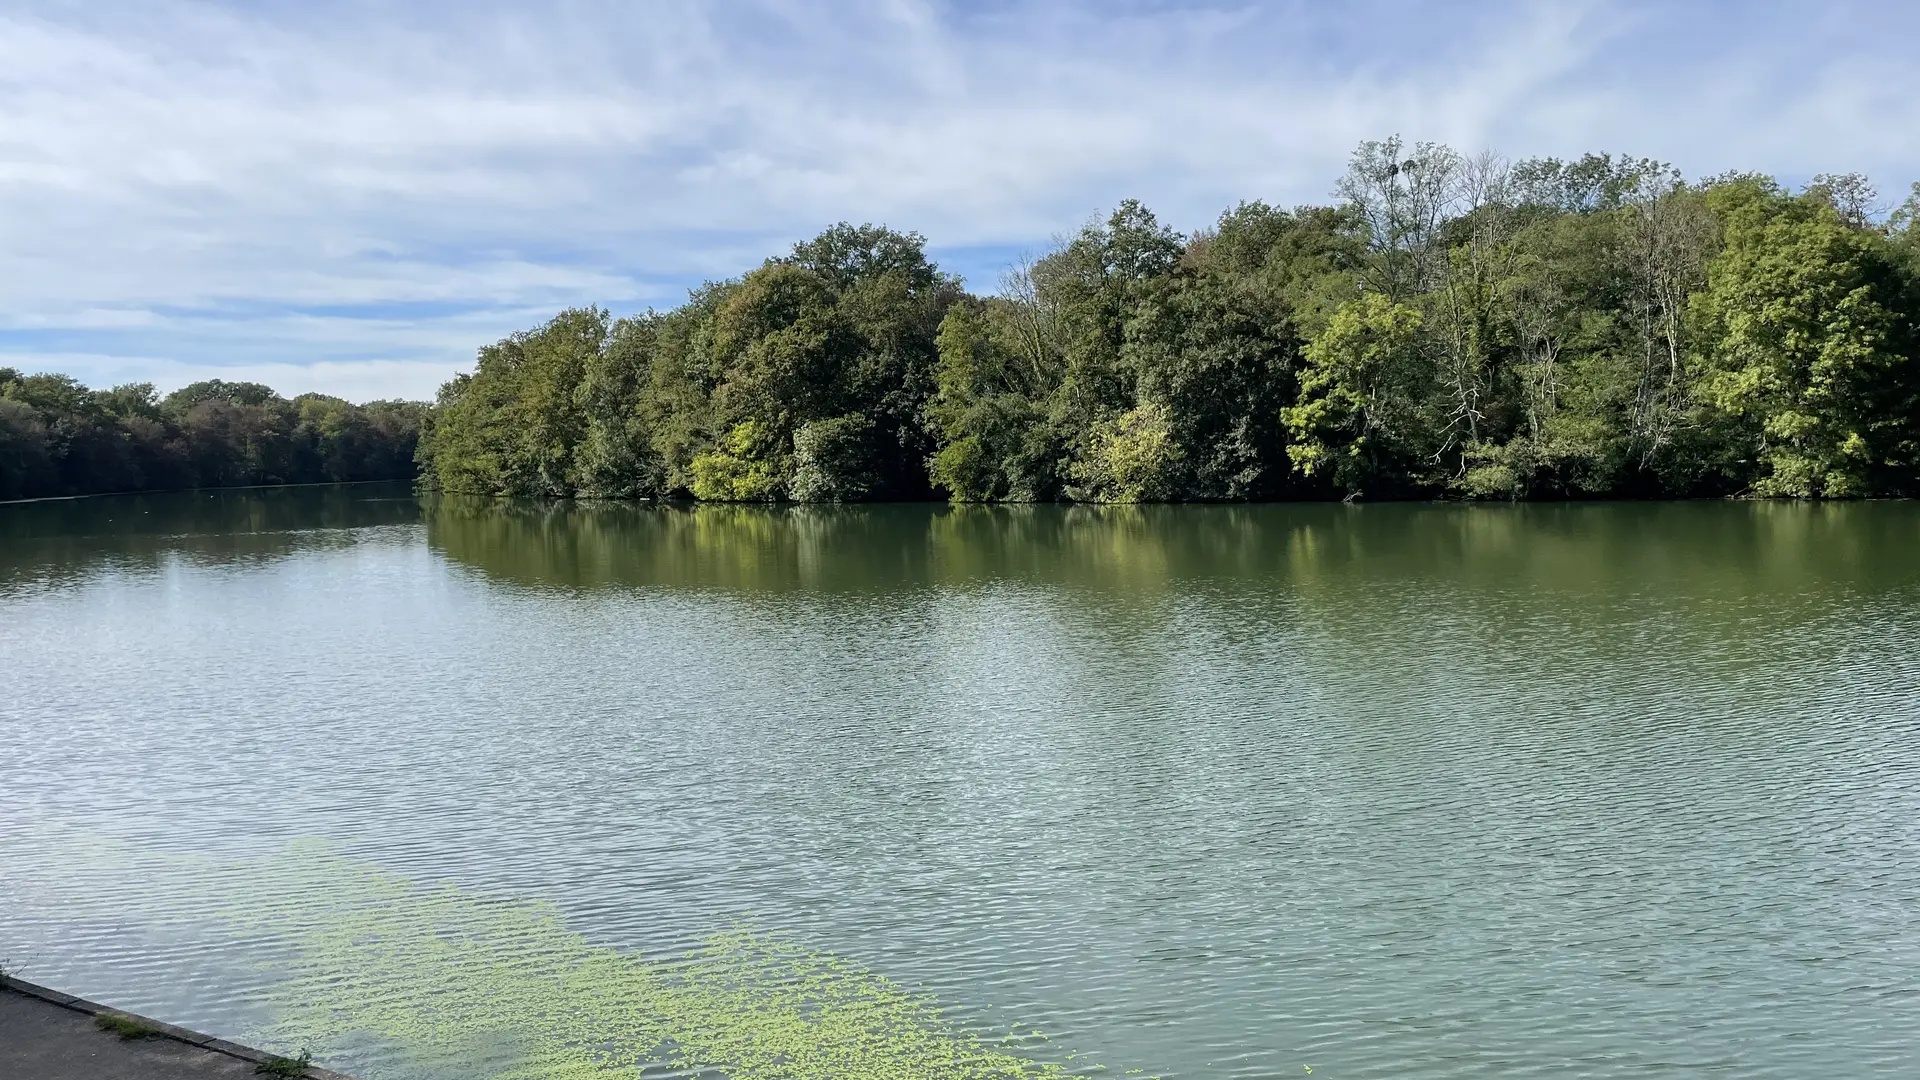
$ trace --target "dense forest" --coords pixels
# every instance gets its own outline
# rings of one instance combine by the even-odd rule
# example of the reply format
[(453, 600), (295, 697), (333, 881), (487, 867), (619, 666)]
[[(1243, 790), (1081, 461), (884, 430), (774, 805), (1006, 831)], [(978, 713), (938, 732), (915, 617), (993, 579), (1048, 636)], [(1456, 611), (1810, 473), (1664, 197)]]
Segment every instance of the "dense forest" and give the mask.
[(429, 407), (413, 402), (377, 402), (362, 406), (315, 393), (287, 400), (261, 384), (215, 380), (197, 383), (162, 397), (148, 383), (92, 391), (67, 375), (26, 375), (0, 366), (0, 500), (149, 490), (412, 478), (416, 474), (415, 447)]
[(1155, 501), (1434, 497), (1511, 498), (1920, 495), (1920, 183), (1900, 207), (1882, 206), (1863, 177), (1823, 174), (1797, 193), (1756, 173), (1689, 181), (1659, 162), (1606, 156), (1509, 162), (1396, 139), (1362, 144), (1328, 206), (1239, 205), (1191, 236), (1172, 231), (1134, 201), (1008, 270), (996, 295), (972, 295), (928, 260), (920, 235), (842, 223), (737, 279), (701, 286), (682, 307), (615, 320), (599, 308), (576, 309), (480, 350), (476, 369), (442, 386), (436, 405), (280, 396), (258, 384), (205, 381), (161, 398), (146, 384), (91, 391), (70, 378), (0, 369), (0, 498), (191, 487), (399, 478), (419, 474), (424, 487), (483, 494), (801, 502), (948, 497), (956, 501)]
[(703, 286), (680, 308), (616, 320), (600, 309), (578, 309), (480, 350), (477, 368), (445, 385), (420, 451), (425, 484), (488, 494), (817, 501), (950, 497), (958, 501), (1246, 500), (1343, 497), (1852, 496), (1920, 494), (1920, 185), (1902, 208), (1880, 207), (1861, 176), (1822, 176), (1797, 193), (1762, 175), (1732, 174), (1692, 183), (1658, 162), (1602, 156), (1517, 162), (1390, 140), (1360, 146), (1330, 205), (1286, 209), (1243, 203), (1194, 235), (1177, 234), (1133, 201), (1007, 273), (996, 296), (971, 295), (927, 260), (921, 236), (841, 224), (737, 279)]

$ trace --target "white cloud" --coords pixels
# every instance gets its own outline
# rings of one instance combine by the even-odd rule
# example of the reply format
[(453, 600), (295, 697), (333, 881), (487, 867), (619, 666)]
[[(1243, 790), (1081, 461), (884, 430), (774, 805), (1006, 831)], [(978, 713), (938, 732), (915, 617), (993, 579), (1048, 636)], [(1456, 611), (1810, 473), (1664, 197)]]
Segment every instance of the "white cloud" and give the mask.
[(1499, 3), (1439, 12), (1430, 5), (996, 5), (985, 11), (926, 3), (684, 3), (323, 7), (97, 3), (0, 17), (0, 363), (54, 357), (91, 382), (236, 365), (280, 373), (288, 389), (361, 386), (383, 395), (468, 363), (476, 345), (567, 304), (601, 302), (621, 312), (674, 301), (686, 283), (729, 274), (836, 219), (883, 220), (952, 247), (1034, 247), (1122, 197), (1139, 196), (1181, 228), (1198, 226), (1241, 197), (1288, 203), (1323, 199), (1354, 142), (1394, 132), (1522, 154), (1614, 149), (1665, 157), (1698, 174), (1742, 166), (1802, 177), (1821, 170), (1865, 169), (1892, 191), (1920, 169), (1920, 75), (1902, 51), (1920, 20), (1903, 6), (1715, 9), (1682, 5)]

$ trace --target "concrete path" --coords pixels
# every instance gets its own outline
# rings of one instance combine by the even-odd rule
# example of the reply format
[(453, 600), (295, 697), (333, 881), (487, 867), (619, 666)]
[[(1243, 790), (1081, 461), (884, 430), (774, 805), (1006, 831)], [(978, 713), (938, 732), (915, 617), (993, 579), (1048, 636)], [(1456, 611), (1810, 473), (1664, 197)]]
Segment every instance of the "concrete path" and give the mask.
[[(260, 1051), (153, 1021), (144, 1021), (161, 1034), (127, 1040), (96, 1026), (97, 1014), (117, 1011), (18, 980), (0, 978), (0, 1078), (7, 1080), (260, 1080), (256, 1066), (268, 1057)], [(309, 1080), (351, 1080), (317, 1067), (308, 1071)]]

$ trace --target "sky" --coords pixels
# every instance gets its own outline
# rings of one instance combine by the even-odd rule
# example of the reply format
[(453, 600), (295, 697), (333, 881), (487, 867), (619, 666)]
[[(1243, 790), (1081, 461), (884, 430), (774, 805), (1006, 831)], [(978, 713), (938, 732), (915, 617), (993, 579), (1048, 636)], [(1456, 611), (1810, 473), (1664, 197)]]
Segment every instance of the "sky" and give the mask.
[(1818, 172), (1865, 172), (1892, 206), (1920, 176), (1920, 4), (1713, 2), (1238, 3), (825, 0), (336, 3), (0, 2), (0, 366), (67, 372), (94, 386), (150, 381), (164, 391), (207, 377), (264, 381), (285, 392), (427, 399), (484, 344), (575, 305), (598, 304), (619, 315), (675, 306), (701, 281), (734, 277), (840, 219), (921, 232), (942, 267), (991, 292), (1003, 268), (1131, 196), (1179, 230), (1201, 229), (1238, 201), (1325, 202), (1356, 143), (1393, 134), (1517, 158), (1608, 151), (1665, 159), (1694, 176), (1755, 169), (1799, 185)]

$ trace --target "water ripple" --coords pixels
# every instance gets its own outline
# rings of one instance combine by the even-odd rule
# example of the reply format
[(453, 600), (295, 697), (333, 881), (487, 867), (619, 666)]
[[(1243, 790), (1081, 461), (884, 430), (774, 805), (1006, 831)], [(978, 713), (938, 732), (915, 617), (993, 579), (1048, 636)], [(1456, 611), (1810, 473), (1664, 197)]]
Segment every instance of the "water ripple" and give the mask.
[[(961, 1033), (1045, 1031), (1021, 1056), (1178, 1076), (1477, 1077), (1901, 1074), (1920, 1060), (1920, 667), (1920, 509), (1909, 506), (1284, 507), (952, 512), (913, 507), (807, 513), (449, 505), (335, 503), (313, 513), (180, 510), (157, 530), (0, 519), (0, 953), (31, 977), (210, 1031), (269, 1031), (317, 993), (287, 976), (321, 930), (327, 885), (272, 859), (290, 843), (324, 837), (345, 862), (475, 898), (476, 911), (546, 903), (582, 949), (653, 958), (681, 953), (742, 920), (941, 1002)], [(46, 845), (51, 827), (204, 868), (192, 896), (256, 898), (256, 918), (238, 925), (177, 901), (180, 878)], [(339, 1051), (371, 1079), (445, 1075), (452, 1050), (403, 1053), (369, 1034)], [(345, 975), (369, 1033), (422, 990)], [(494, 939), (486, 962), (531, 971), (561, 947), (538, 935)], [(512, 1048), (488, 1044), (459, 1059), (511, 1072)]]

